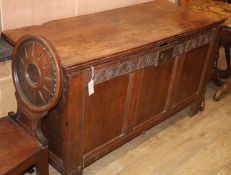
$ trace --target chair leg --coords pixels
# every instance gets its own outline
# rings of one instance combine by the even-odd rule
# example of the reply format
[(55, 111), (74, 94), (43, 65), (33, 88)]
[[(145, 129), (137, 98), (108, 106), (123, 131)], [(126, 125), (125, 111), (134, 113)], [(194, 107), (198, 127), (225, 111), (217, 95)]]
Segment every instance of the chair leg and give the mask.
[(216, 92), (214, 95), (214, 97), (213, 97), (215, 101), (219, 101), (222, 96), (230, 90), (231, 90), (231, 76)]
[(213, 66), (213, 70), (211, 76), (211, 80), (214, 84), (218, 86), (222, 86), (223, 83), (220, 78), (220, 73), (218, 69), (218, 65), (219, 51), (217, 51), (217, 52), (214, 59)]
[(26, 171), (30, 174), (33, 174), (35, 171), (34, 166), (30, 168)]
[(48, 157), (48, 148), (46, 147), (44, 148), (40, 151), (38, 161), (36, 165), (36, 167), (37, 175), (47, 175), (49, 174), (49, 170)]
[(227, 67), (228, 70), (230, 67), (230, 50), (229, 45), (227, 46), (225, 46), (225, 56)]

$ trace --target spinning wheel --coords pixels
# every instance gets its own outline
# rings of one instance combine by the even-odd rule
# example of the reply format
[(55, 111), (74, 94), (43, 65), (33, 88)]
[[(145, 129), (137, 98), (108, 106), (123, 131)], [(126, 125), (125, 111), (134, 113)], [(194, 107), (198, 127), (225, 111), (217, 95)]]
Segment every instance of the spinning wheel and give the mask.
[(44, 38), (36, 36), (24, 36), (17, 42), (14, 50), (13, 57), (12, 65), (14, 82), (18, 93), (21, 100), (28, 108), (33, 110), (37, 112), (41, 112), (46, 111), (53, 107), (56, 104), (61, 93), (62, 71), (61, 72), (60, 60), (58, 56), (52, 46)]

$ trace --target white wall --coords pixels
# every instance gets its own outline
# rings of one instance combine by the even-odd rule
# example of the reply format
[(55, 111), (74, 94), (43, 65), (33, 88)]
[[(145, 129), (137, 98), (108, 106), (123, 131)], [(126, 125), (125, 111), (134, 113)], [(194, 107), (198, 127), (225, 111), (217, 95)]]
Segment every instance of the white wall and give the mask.
[[(153, 0), (1, 0), (2, 14), (2, 26), (3, 30), (13, 29), (25, 26), (38, 25), (48, 21), (63, 18), (80, 15), (92, 13), (111, 9), (130, 5), (140, 3), (147, 2)], [(176, 0), (169, 0), (173, 2)]]

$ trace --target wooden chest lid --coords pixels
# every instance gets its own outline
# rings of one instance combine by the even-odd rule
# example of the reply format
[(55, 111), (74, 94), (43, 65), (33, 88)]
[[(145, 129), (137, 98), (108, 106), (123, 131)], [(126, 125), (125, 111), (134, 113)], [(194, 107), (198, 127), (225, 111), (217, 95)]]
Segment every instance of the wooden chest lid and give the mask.
[(52, 21), (39, 26), (33, 26), (17, 29), (5, 31), (3, 33), (7, 40), (14, 44), (22, 35), (31, 34), (38, 34), (48, 39), (56, 49), (61, 59), (62, 65), (65, 68), (69, 68), (91, 62), (97, 62), (103, 59), (106, 59), (116, 54), (128, 51), (157, 42), (164, 39), (168, 39), (176, 36), (185, 35), (201, 30), (224, 21), (224, 19), (213, 18), (199, 14), (190, 12), (166, 0), (157, 0), (150, 2), (141, 4), (108, 11), (94, 14)]

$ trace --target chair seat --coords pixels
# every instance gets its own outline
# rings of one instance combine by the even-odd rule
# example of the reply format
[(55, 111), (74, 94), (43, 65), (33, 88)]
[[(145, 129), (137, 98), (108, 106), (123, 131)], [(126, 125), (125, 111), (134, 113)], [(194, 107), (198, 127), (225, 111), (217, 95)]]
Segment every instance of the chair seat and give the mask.
[(38, 153), (41, 147), (39, 143), (31, 136), (21, 129), (13, 120), (8, 117), (5, 117), (0, 119), (0, 174), (6, 174), (12, 171), (19, 166), (23, 166), (23, 164), (28, 164), (28, 161), (32, 163), (37, 157), (36, 156)]
[(223, 17), (227, 18), (225, 25), (230, 26), (231, 26), (231, 4), (228, 3), (224, 1), (220, 0), (219, 1), (217, 0), (181, 0), (180, 3), (181, 6), (188, 8), (191, 10), (199, 12), (202, 12), (210, 16), (215, 17)]

